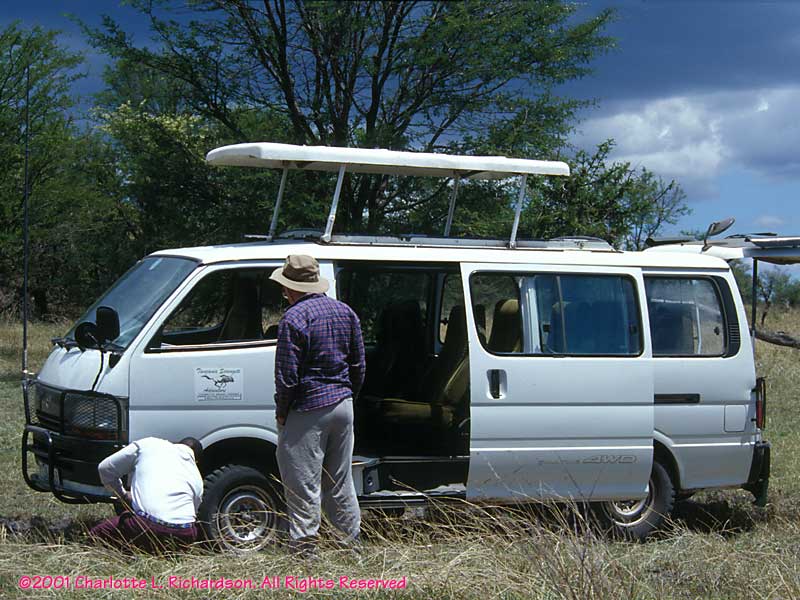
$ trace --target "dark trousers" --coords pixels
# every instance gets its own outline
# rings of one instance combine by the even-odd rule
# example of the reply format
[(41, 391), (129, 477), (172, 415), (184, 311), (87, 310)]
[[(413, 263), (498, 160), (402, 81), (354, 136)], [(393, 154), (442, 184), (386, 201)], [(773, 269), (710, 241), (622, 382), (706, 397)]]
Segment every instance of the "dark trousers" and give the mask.
[(184, 548), (198, 539), (198, 533), (196, 523), (188, 528), (174, 528), (153, 522), (130, 511), (124, 511), (119, 515), (108, 519), (100, 523), (90, 530), (90, 535), (99, 541), (118, 546), (132, 546), (150, 552)]

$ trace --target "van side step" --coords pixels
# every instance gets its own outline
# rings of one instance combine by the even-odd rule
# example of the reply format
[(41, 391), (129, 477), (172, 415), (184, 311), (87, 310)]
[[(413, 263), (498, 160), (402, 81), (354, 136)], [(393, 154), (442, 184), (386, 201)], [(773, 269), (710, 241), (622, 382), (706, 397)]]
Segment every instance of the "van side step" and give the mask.
[(359, 503), (362, 508), (407, 508), (413, 506), (424, 505), (432, 500), (458, 502), (466, 500), (466, 487), (462, 484), (454, 484), (452, 485), (443, 485), (431, 490), (417, 491), (384, 490), (364, 495), (359, 497)]
[(432, 495), (465, 494), (469, 463), (469, 456), (413, 456), (373, 457), (353, 456), (353, 474), (357, 496), (362, 497), (376, 497), (375, 493), (401, 495), (407, 498), (418, 496), (425, 498)]

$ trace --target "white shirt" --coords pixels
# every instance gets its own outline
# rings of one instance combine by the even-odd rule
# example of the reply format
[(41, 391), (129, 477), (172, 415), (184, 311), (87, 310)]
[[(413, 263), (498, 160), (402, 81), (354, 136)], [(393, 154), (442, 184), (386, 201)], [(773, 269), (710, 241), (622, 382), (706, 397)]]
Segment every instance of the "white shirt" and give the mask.
[(103, 460), (97, 467), (102, 484), (114, 490), (120, 498), (125, 492), (120, 478), (128, 473), (132, 500), (132, 507), (168, 523), (179, 524), (195, 522), (197, 509), (202, 499), (203, 481), (195, 463), (194, 452), (187, 446), (152, 437), (136, 441)]

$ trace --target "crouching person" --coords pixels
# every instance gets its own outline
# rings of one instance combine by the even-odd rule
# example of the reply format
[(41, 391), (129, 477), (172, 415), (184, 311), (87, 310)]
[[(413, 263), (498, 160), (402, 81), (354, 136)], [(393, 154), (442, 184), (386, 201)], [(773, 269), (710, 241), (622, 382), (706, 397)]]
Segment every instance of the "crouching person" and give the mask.
[[(202, 499), (203, 481), (197, 466), (201, 458), (202, 446), (196, 438), (187, 437), (177, 443), (151, 437), (133, 442), (101, 462), (98, 467), (101, 483), (125, 503), (125, 510), (119, 515), (102, 522), (91, 530), (90, 535), (98, 540), (117, 545), (132, 545), (147, 551), (186, 546), (198, 539), (196, 513)], [(121, 480), (126, 474), (131, 488), (126, 491)]]

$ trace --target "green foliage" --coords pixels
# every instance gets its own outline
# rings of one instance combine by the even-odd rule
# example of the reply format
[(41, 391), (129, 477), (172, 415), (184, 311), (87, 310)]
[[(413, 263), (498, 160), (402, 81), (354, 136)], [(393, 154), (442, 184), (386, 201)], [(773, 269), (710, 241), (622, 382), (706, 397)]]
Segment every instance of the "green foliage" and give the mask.
[[(108, 282), (103, 279), (120, 273), (119, 254), (108, 251), (115, 233), (126, 218), (125, 209), (117, 203), (115, 178), (110, 174), (107, 151), (95, 134), (79, 132), (71, 117), (74, 101), (71, 95), (71, 85), (80, 75), (81, 56), (65, 49), (57, 42), (57, 33), (36, 27), (27, 31), (12, 23), (0, 32), (0, 109), (0, 163), (4, 176), (0, 181), (0, 289), (0, 311), (17, 311), (21, 299), (22, 277), (22, 224), (24, 188), (24, 139), (27, 108), (30, 121), (30, 157), (29, 164), (31, 267), (30, 288), (34, 302), (35, 315), (44, 316), (50, 312), (52, 302), (63, 304), (72, 301), (83, 305)], [(26, 68), (30, 68), (30, 104), (26, 106)], [(124, 243), (114, 243), (115, 250), (124, 247)]]
[(685, 194), (675, 180), (667, 183), (645, 168), (635, 171), (628, 162), (609, 163), (609, 154), (613, 147), (613, 140), (608, 140), (598, 146), (597, 151), (591, 155), (581, 149), (571, 162), (571, 176), (567, 178), (552, 178), (533, 182), (533, 197), (523, 214), (521, 233), (537, 238), (577, 235), (593, 236), (605, 239), (617, 247), (638, 250), (643, 248), (645, 240), (656, 233), (666, 224), (674, 224), (691, 210), (684, 204)]
[[(749, 306), (752, 300), (752, 274), (749, 265), (744, 262), (739, 260), (736, 260), (729, 263), (743, 301)], [(702, 237), (702, 232), (699, 236)]]
[[(563, 144), (581, 101), (559, 98), (550, 93), (554, 85), (586, 75), (592, 58), (613, 44), (601, 31), (612, 15), (608, 10), (582, 23), (574, 19), (575, 6), (561, 1), (521, 2), (287, 2), (272, 0), (257, 4), (241, 0), (204, 0), (187, 3), (192, 10), (189, 22), (168, 19), (168, 3), (137, 0), (131, 3), (150, 18), (156, 45), (136, 45), (120, 25), (106, 18), (102, 30), (87, 30), (93, 44), (119, 61), (109, 80), (123, 98), (199, 115), (240, 142), (264, 138), (241, 118), (246, 114), (280, 113), (289, 125), (275, 141), (323, 145), (470, 152), (501, 151), (505, 153), (544, 156)], [(385, 178), (352, 176), (344, 187), (338, 224), (346, 230), (393, 228), (391, 217), (432, 200), (424, 183), (399, 189)], [(142, 96), (138, 84), (157, 87), (166, 80), (175, 92), (156, 102)], [(135, 77), (124, 74), (134, 64)]]
[[(217, 122), (189, 112), (151, 112), (149, 102), (143, 101), (137, 106), (125, 102), (112, 111), (97, 111), (94, 117), (101, 123), (100, 130), (106, 134), (122, 182), (120, 192), (124, 202), (135, 214), (134, 242), (139, 256), (163, 248), (242, 241), (243, 234), (265, 234), (268, 229), (279, 179), (278, 172), (256, 169), (222, 169), (210, 167), (204, 160), (209, 149), (232, 142), (229, 132)], [(285, 203), (281, 216), (283, 225), (320, 227), (329, 194), (326, 177), (313, 177), (306, 181), (296, 174), (291, 190), (292, 201)], [(285, 120), (275, 113), (261, 113), (257, 126), (268, 139), (274, 139), (285, 126)], [(246, 124), (255, 119), (253, 112), (235, 116), (237, 121)]]

